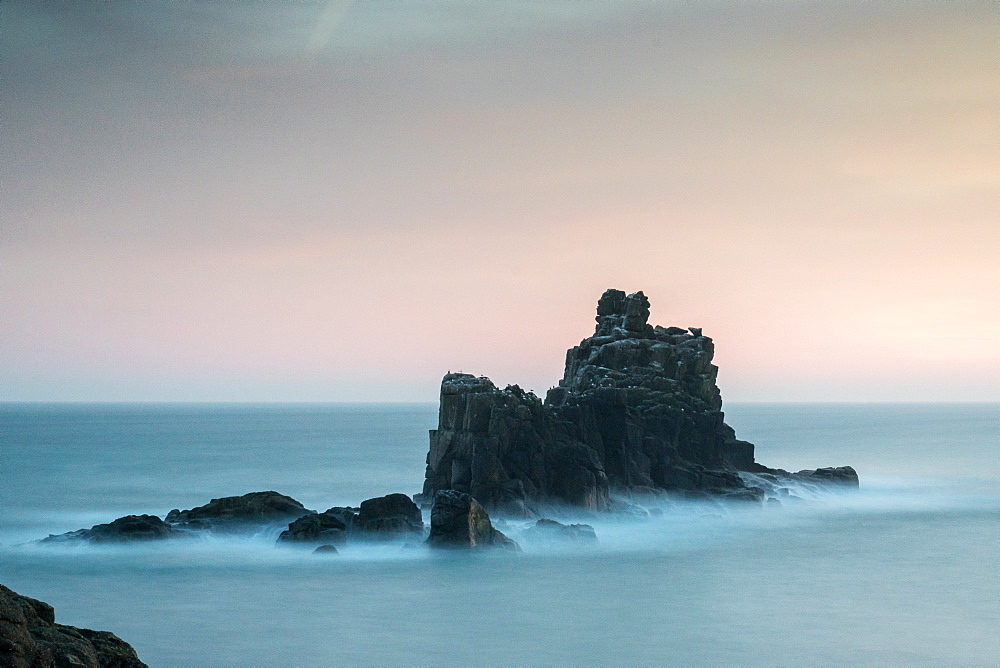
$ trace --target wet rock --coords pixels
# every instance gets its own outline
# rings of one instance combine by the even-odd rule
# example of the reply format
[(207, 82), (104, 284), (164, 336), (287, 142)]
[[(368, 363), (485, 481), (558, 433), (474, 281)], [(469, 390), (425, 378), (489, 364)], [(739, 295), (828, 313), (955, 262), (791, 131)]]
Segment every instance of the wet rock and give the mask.
[(313, 554), (323, 556), (333, 556), (339, 554), (338, 549), (334, 545), (330, 544), (325, 544), (317, 547), (313, 552)]
[(278, 543), (316, 544), (321, 543), (342, 543), (346, 540), (348, 525), (341, 519), (342, 515), (339, 508), (333, 508), (323, 513), (304, 516), (289, 524), (288, 529), (279, 534)]
[(166, 517), (166, 522), (189, 529), (233, 530), (242, 528), (248, 525), (272, 525), (288, 523), (306, 515), (315, 514), (316, 511), (304, 508), (301, 503), (289, 497), (272, 491), (250, 493), (240, 496), (212, 499), (208, 504), (188, 510), (171, 510)]
[(534, 525), (523, 531), (520, 537), (533, 542), (553, 541), (575, 543), (596, 544), (598, 540), (596, 533), (592, 526), (585, 524), (563, 524), (557, 521), (543, 518), (538, 520)]
[(99, 668), (146, 668), (130, 645), (110, 632), (97, 631), (56, 624), (53, 607), (43, 602), (20, 595), (0, 584), (0, 666), (12, 668), (30, 668), (46, 666), (76, 666)]
[(334, 507), (324, 511), (323, 514), (337, 519), (344, 523), (348, 533), (354, 530), (358, 518), (359, 508), (349, 507)]
[(179, 535), (179, 532), (158, 517), (149, 515), (129, 515), (115, 520), (110, 523), (96, 525), (89, 529), (83, 529), (59, 535), (51, 535), (39, 542), (44, 543), (55, 543), (71, 541), (87, 541), (95, 543), (117, 543), (165, 539)]
[(518, 544), (493, 527), (487, 513), (478, 501), (469, 494), (455, 490), (440, 490), (435, 494), (431, 515), (431, 529), (427, 542), (431, 547), (446, 548), (474, 548), (497, 547), (517, 551), (521, 550)]
[(407, 538), (414, 535), (422, 536), (424, 528), (420, 508), (405, 494), (397, 493), (381, 497), (369, 499), (361, 503), (355, 526), (358, 532), (367, 538), (380, 539)]

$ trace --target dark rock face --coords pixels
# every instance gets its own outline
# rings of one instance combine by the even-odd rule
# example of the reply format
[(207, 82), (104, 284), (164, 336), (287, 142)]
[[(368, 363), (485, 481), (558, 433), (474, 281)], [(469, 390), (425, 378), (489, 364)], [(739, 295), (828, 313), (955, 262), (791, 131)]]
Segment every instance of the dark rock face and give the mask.
[(78, 628), (55, 623), (54, 610), (50, 605), (18, 594), (0, 584), (0, 666), (15, 668), (33, 668), (37, 666), (77, 666), (99, 668), (146, 668), (132, 647), (112, 633)]
[[(754, 444), (739, 440), (724, 420), (712, 339), (703, 335), (701, 328), (655, 327), (648, 324), (649, 301), (641, 291), (630, 295), (618, 290), (607, 290), (598, 301), (595, 333), (567, 352), (564, 376), (558, 386), (548, 391), (545, 402), (513, 385), (500, 391), (489, 379), (450, 373), (443, 378), (438, 428), (431, 431), (423, 496), (430, 499), (438, 490), (449, 489), (470, 493), (490, 511), (529, 517), (546, 504), (561, 503), (597, 510), (611, 510), (610, 490), (651, 489), (723, 496), (735, 500), (763, 500), (758, 491), (750, 491), (738, 471), (770, 471), (754, 461)], [(849, 479), (845, 474), (818, 473), (813, 476), (832, 482)]]
[(289, 497), (272, 491), (250, 493), (242, 496), (213, 499), (208, 504), (188, 510), (171, 510), (166, 517), (166, 522), (194, 529), (208, 528), (217, 529), (249, 524), (280, 524), (292, 521), (316, 511), (305, 509), (301, 503)]
[(431, 530), (427, 542), (431, 547), (448, 548), (472, 548), (495, 547), (519, 551), (520, 547), (515, 542), (493, 527), (488, 515), (480, 503), (469, 494), (454, 490), (441, 490), (435, 493), (431, 514)]
[(566, 525), (552, 519), (539, 519), (534, 525), (527, 529), (519, 536), (532, 541), (554, 541), (574, 543), (585, 543), (596, 544), (598, 540), (595, 530), (588, 524), (574, 524)]
[(432, 430), (423, 495), (431, 499), (439, 489), (452, 489), (470, 494), (492, 509), (514, 516), (531, 516), (533, 503), (540, 499), (555, 498), (590, 508), (605, 508), (608, 500), (608, 481), (596, 452), (570, 437), (540, 399), (514, 385), (499, 391), (489, 379), (464, 374), (447, 374), (442, 383), (438, 430)]
[(73, 540), (84, 540), (96, 543), (112, 543), (155, 540), (173, 537), (179, 533), (157, 516), (145, 515), (129, 515), (115, 520), (111, 523), (95, 525), (90, 529), (83, 529), (59, 535), (52, 535), (39, 542), (46, 543), (61, 542)]
[(339, 508), (333, 508), (323, 513), (304, 516), (289, 524), (287, 529), (279, 535), (278, 541), (305, 544), (343, 543), (346, 539), (348, 527), (344, 520)]
[(367, 537), (375, 539), (403, 537), (423, 534), (423, 524), (421, 512), (411, 498), (404, 494), (398, 493), (366, 500), (360, 504), (360, 509), (355, 524), (357, 531)]

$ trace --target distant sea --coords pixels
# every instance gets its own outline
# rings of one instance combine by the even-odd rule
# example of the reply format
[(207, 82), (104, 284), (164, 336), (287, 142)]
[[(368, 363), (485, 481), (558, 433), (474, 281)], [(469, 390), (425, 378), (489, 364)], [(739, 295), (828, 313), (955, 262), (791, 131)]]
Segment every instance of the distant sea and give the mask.
[(0, 409), (0, 584), (54, 605), (58, 622), (114, 632), (132, 644), (150, 666), (454, 665), (831, 665), (835, 664), (1000, 665), (1000, 404), (727, 404), (727, 419), (740, 437), (757, 443), (757, 461), (789, 470), (852, 464), (861, 476), (861, 491), (773, 508), (711, 512), (675, 509), (648, 521), (581, 518), (594, 526), (601, 542), (595, 549), (525, 546), (524, 554), (439, 554), (394, 546), (348, 546), (335, 559), (274, 547), (275, 534), (117, 547), (32, 545), (35, 539), (138, 513), (165, 515), (171, 508), (190, 508), (222, 496), (275, 489), (319, 510), (393, 492), (414, 493), (421, 488), (428, 430), (436, 424), (435, 404), (1, 404)]

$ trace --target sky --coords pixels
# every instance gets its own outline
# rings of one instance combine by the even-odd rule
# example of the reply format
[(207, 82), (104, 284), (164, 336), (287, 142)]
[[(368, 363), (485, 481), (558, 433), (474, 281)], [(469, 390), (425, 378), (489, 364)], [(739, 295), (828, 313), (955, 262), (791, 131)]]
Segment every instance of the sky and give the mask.
[(566, 350), (593, 332), (596, 301), (606, 288), (646, 292), (655, 325), (699, 326), (715, 340), (723, 398), (734, 401), (1000, 401), (1000, 6), (995, 2), (666, 1), (654, 2), (0, 2), (0, 401), (436, 401), (442, 374), (461, 370), (542, 392), (560, 380)]

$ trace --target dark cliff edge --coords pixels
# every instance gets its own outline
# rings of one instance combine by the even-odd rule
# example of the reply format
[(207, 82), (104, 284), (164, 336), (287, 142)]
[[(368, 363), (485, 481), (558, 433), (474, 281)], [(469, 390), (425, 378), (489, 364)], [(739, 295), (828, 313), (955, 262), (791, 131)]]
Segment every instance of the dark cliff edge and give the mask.
[(110, 632), (97, 631), (56, 624), (53, 607), (41, 601), (20, 595), (0, 584), (0, 666), (7, 668), (23, 668), (47, 666), (75, 666), (99, 668), (145, 668), (146, 664), (140, 661), (134, 649), (127, 643)]
[(610, 288), (598, 300), (596, 333), (567, 351), (564, 375), (558, 386), (549, 390), (544, 401), (514, 385), (499, 390), (488, 378), (450, 372), (442, 380), (438, 429), (432, 430), (422, 497), (431, 500), (439, 490), (453, 489), (473, 495), (489, 512), (528, 517), (551, 505), (565, 505), (599, 511), (613, 510), (616, 494), (674, 493), (686, 496), (756, 502), (787, 496), (787, 486), (857, 488), (859, 478), (850, 466), (791, 473), (755, 463), (753, 444), (739, 439), (724, 420), (712, 339), (702, 334), (701, 328), (655, 327), (648, 324), (649, 302), (641, 291), (630, 295)]

